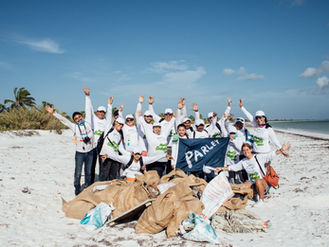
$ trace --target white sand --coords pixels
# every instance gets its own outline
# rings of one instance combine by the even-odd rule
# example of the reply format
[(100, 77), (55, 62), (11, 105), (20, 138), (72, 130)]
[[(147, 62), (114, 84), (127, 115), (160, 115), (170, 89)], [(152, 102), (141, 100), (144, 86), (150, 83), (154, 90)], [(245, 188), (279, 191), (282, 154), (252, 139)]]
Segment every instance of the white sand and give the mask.
[[(38, 131), (39, 135), (28, 137), (19, 137), (11, 133), (0, 133), (0, 207), (1, 211), (0, 224), (0, 246), (170, 246), (206, 246), (206, 243), (197, 243), (175, 238), (167, 238), (164, 232), (154, 235), (138, 235), (134, 233), (135, 222), (118, 225), (114, 227), (104, 227), (93, 232), (88, 232), (81, 227), (78, 220), (66, 218), (61, 210), (61, 196), (67, 200), (74, 199), (73, 177), (75, 149), (71, 132), (66, 130), (62, 136), (46, 131)], [(267, 233), (239, 234), (218, 234), (223, 243), (241, 246), (328, 246), (329, 238), (329, 195), (328, 191), (329, 183), (329, 141), (313, 139), (295, 135), (278, 133), (279, 140), (283, 142), (290, 141), (292, 145), (290, 158), (279, 157), (272, 163), (280, 177), (280, 189), (271, 191), (271, 195), (261, 207), (253, 207), (254, 203), (249, 201), (247, 208), (254, 212), (265, 220), (270, 219), (273, 224)], [(24, 187), (28, 193), (23, 193)]]

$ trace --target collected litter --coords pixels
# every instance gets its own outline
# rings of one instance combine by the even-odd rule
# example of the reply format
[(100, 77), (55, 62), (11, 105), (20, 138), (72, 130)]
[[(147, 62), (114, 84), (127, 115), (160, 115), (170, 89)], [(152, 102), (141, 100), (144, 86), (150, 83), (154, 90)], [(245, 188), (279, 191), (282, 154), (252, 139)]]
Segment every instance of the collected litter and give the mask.
[(180, 234), (181, 232), (183, 238), (188, 240), (204, 242), (203, 241), (214, 243), (215, 243), (219, 242), (217, 236), (217, 235), (213, 227), (209, 224), (209, 220), (204, 218), (200, 215), (193, 213), (191, 213), (187, 219), (183, 221), (180, 227)]
[(211, 224), (216, 231), (224, 231), (230, 233), (240, 233), (261, 232), (265, 232), (266, 228), (264, 225), (264, 221), (259, 217), (253, 213), (247, 210), (231, 211), (227, 210), (227, 211), (215, 214), (212, 218), (212, 222)]
[(87, 230), (94, 230), (94, 229), (102, 227), (107, 220), (111, 215), (112, 211), (115, 209), (112, 204), (108, 205), (106, 203), (102, 202), (99, 204), (94, 208), (89, 211), (80, 222)]
[(254, 192), (243, 185), (233, 185), (229, 183), (225, 175), (221, 173), (208, 183), (204, 180), (193, 175), (187, 175), (181, 170), (177, 169), (160, 178), (156, 171), (146, 171), (142, 174), (138, 174), (135, 181), (129, 181), (122, 179), (95, 183), (87, 188), (71, 201), (67, 202), (63, 199), (62, 209), (67, 217), (78, 219), (88, 229), (95, 229), (101, 227), (105, 224), (111, 226), (124, 220), (138, 219), (135, 228), (136, 233), (155, 234), (165, 230), (168, 237), (173, 237), (180, 233), (183, 238), (198, 241), (205, 241), (213, 243), (218, 241), (216, 231), (237, 232), (265, 231), (268, 227), (264, 225), (264, 221), (251, 213), (241, 209), (245, 208), (248, 198), (252, 198)]

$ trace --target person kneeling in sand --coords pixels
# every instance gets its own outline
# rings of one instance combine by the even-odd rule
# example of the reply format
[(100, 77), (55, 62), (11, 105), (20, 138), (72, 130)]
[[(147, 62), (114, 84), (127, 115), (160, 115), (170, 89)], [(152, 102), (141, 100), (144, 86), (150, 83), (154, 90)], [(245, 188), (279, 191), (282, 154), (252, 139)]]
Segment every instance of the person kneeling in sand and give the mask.
[[(136, 180), (135, 179), (135, 175), (140, 174), (144, 171), (147, 165), (157, 161), (165, 157), (169, 160), (173, 159), (170, 155), (162, 154), (158, 154), (154, 156), (143, 156), (142, 158), (142, 148), (138, 147), (135, 147), (133, 152), (131, 155), (127, 154), (122, 155), (114, 154), (110, 158), (124, 165), (122, 167), (124, 170), (122, 174), (122, 175), (128, 179)], [(105, 155), (101, 157), (104, 160), (108, 157)]]
[(245, 169), (248, 175), (248, 180), (243, 184), (250, 188), (255, 184), (258, 195), (259, 195), (260, 201), (264, 201), (264, 193), (267, 188), (268, 190), (270, 186), (266, 182), (262, 171), (266, 171), (265, 166), (266, 163), (274, 159), (278, 155), (290, 149), (290, 143), (283, 144), (281, 148), (277, 150), (267, 154), (253, 154), (251, 145), (248, 143), (244, 143), (241, 148), (243, 153), (246, 158), (243, 159), (237, 163), (233, 165), (225, 167), (220, 167), (216, 168), (216, 172), (225, 171), (239, 171)]

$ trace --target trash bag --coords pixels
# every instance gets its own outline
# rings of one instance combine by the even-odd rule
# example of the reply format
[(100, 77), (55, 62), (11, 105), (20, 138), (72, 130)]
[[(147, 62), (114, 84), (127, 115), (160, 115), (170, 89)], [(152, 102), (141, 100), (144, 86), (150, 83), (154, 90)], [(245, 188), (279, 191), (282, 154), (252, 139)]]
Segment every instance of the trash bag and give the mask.
[(152, 205), (145, 210), (137, 222), (136, 229), (136, 234), (142, 233), (155, 234), (167, 228), (167, 237), (175, 236), (178, 229), (182, 221), (188, 218), (188, 215), (192, 212), (200, 214), (204, 208), (202, 202), (195, 197), (190, 187), (184, 183), (180, 183), (170, 188), (164, 193), (159, 196), (152, 204)]
[[(209, 224), (209, 220), (204, 218), (200, 215), (193, 213), (191, 213), (187, 219), (183, 221), (181, 227), (180, 227), (182, 235), (183, 238), (188, 240), (199, 241), (205, 241), (213, 243), (217, 243), (219, 242), (217, 236), (217, 235), (213, 227)], [(187, 230), (191, 230), (189, 232), (183, 232)], [(192, 230), (189, 229), (193, 228)]]
[(231, 198), (234, 194), (228, 181), (226, 177), (223, 173), (220, 173), (220, 174), (210, 181), (206, 187), (201, 197), (201, 200), (205, 207), (205, 208), (202, 213), (208, 218), (211, 218), (213, 214), (217, 211), (224, 202)]
[(87, 230), (94, 230), (94, 229), (102, 227), (107, 220), (109, 217), (110, 219), (111, 214), (114, 209), (114, 208), (111, 202), (110, 205), (102, 202), (99, 204), (94, 208), (89, 211), (80, 222)]

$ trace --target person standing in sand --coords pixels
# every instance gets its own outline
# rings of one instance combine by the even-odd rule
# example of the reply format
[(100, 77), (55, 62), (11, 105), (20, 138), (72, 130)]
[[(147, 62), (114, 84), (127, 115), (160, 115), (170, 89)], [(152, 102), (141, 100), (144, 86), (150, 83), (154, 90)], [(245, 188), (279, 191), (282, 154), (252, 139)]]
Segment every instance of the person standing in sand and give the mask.
[[(112, 120), (112, 110), (113, 96), (108, 98), (108, 103), (107, 112), (105, 107), (100, 105), (97, 109), (96, 113), (94, 113), (94, 111), (90, 97), (90, 92), (89, 88), (83, 88), (83, 89), (85, 96), (85, 110), (86, 116), (85, 118), (88, 123), (90, 123), (94, 133), (94, 147), (95, 145), (94, 152), (93, 163), (91, 169), (91, 183), (94, 183), (95, 179), (95, 171), (97, 159), (98, 157), (99, 163), (99, 173), (100, 175), (101, 165), (101, 159), (96, 147), (99, 139), (104, 132), (104, 131), (108, 129), (111, 124)], [(105, 117), (106, 114), (106, 119)]]
[[(282, 148), (281, 147), (281, 145), (276, 136), (274, 131), (270, 125), (268, 124), (267, 117), (266, 117), (264, 112), (260, 110), (255, 113), (255, 117), (252, 116), (246, 109), (243, 105), (243, 102), (241, 98), (240, 100), (240, 107), (242, 111), (247, 117), (255, 128), (254, 134), (253, 137), (253, 150), (257, 153), (267, 153), (271, 152), (270, 142), (271, 143), (278, 149)], [(287, 153), (283, 152), (283, 155), (287, 157), (289, 156)]]
[(281, 148), (266, 154), (253, 154), (251, 145), (248, 143), (244, 143), (242, 146), (242, 152), (246, 158), (243, 159), (237, 163), (229, 166), (216, 168), (216, 172), (225, 171), (234, 171), (236, 172), (245, 169), (248, 175), (248, 180), (243, 184), (250, 188), (254, 185), (256, 186), (256, 190), (262, 203), (264, 199), (264, 192), (270, 187), (265, 180), (263, 175), (266, 171), (265, 166), (266, 163), (274, 159), (278, 155), (290, 149), (290, 143), (283, 144)]
[(81, 191), (81, 177), (82, 167), (84, 163), (85, 182), (85, 186), (88, 187), (91, 183), (91, 170), (94, 153), (94, 134), (90, 123), (87, 123), (83, 118), (81, 112), (74, 112), (72, 116), (74, 123), (73, 123), (66, 118), (54, 111), (53, 107), (46, 106), (46, 110), (51, 114), (58, 119), (65, 125), (73, 131), (75, 138), (74, 138), (76, 146), (75, 161), (74, 183), (75, 191), (75, 195), (78, 195)]

